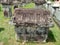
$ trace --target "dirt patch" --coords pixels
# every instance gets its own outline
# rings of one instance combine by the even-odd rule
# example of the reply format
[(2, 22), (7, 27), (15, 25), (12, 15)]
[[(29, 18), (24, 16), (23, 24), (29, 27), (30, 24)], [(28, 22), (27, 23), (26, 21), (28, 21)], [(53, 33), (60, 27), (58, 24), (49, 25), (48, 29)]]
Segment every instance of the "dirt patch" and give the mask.
[(0, 45), (4, 45), (4, 43), (2, 42), (0, 42)]

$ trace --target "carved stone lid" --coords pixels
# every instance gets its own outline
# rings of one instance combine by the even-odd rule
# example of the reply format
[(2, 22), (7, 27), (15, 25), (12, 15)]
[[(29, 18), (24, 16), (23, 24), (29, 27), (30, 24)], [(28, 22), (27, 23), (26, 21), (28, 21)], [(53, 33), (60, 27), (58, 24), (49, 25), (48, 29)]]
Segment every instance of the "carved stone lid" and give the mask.
[(48, 25), (46, 24), (50, 24), (49, 23), (50, 11), (49, 11), (45, 9), (26, 9), (20, 8), (16, 8), (14, 12), (14, 18), (13, 22), (18, 23), (16, 24), (20, 24), (23, 23), (21, 24), (27, 23), (32, 24), (30, 23), (34, 24), (37, 24), (43, 26)]

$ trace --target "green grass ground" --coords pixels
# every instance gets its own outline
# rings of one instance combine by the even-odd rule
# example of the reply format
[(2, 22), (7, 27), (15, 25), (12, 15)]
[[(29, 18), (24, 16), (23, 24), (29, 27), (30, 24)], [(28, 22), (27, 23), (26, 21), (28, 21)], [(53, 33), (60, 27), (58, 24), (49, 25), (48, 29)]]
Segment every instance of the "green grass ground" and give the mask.
[[(9, 25), (9, 23), (8, 25), (9, 19), (3, 16), (3, 12), (1, 10), (0, 12), (0, 45), (21, 45), (21, 42), (17, 42), (15, 38), (15, 34), (14, 27), (13, 25)], [(55, 23), (53, 28), (50, 28), (49, 37), (48, 42), (44, 44), (31, 42), (26, 43), (25, 45), (60, 45), (60, 30), (58, 26), (55, 24), (57, 23)], [(24, 7), (26, 8), (31, 8), (32, 7), (33, 8), (34, 7), (33, 4), (29, 4)], [(29, 6), (30, 5), (32, 6)]]

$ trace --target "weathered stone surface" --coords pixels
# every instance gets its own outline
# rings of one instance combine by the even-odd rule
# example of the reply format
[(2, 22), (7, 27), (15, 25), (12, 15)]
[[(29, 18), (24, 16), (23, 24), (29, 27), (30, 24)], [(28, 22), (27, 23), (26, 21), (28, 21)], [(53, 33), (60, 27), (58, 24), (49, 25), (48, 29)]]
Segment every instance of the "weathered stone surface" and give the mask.
[(33, 2), (37, 5), (42, 5), (46, 3), (46, 0), (33, 0)]
[(11, 6), (9, 5), (3, 5), (4, 16), (9, 17), (13, 16), (12, 15), (12, 13)]
[(8, 17), (8, 13), (9, 14), (7, 10), (4, 10), (4, 16), (7, 17)]
[(44, 4), (47, 2), (44, 0), (20, 0), (21, 3), (29, 3), (34, 2), (36, 4), (40, 4), (38, 5)]
[(51, 19), (50, 12), (48, 10), (42, 9), (25, 9), (19, 8), (21, 9), (18, 8), (16, 10), (15, 8), (14, 16), (14, 20), (12, 21), (18, 25), (23, 24), (21, 25), (25, 24), (36, 25), (44, 26), (48, 26), (51, 20), (49, 19)]
[(27, 40), (31, 41), (29, 40), (36, 41), (44, 41), (45, 40), (46, 42), (48, 35), (48, 31), (49, 31), (48, 27), (41, 27), (43, 28), (39, 27), (35, 28), (31, 27), (26, 27), (22, 26), (16, 27), (15, 25), (15, 29), (17, 36), (17, 38), (20, 38), (22, 40)]
[(15, 1), (17, 2), (15, 3), (29, 3), (33, 2), (37, 5), (41, 5), (46, 3), (46, 1), (45, 0), (1, 0), (0, 3), (9, 4), (14, 4)]

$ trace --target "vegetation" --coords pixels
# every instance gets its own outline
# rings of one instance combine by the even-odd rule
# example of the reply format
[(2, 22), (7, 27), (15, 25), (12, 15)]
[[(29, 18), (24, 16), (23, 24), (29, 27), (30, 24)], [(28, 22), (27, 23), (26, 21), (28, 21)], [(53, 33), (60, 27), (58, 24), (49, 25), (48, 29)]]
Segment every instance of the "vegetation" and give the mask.
[(46, 0), (49, 1), (56, 1), (54, 0)]
[(0, 11), (2, 11), (2, 6), (0, 4)]

